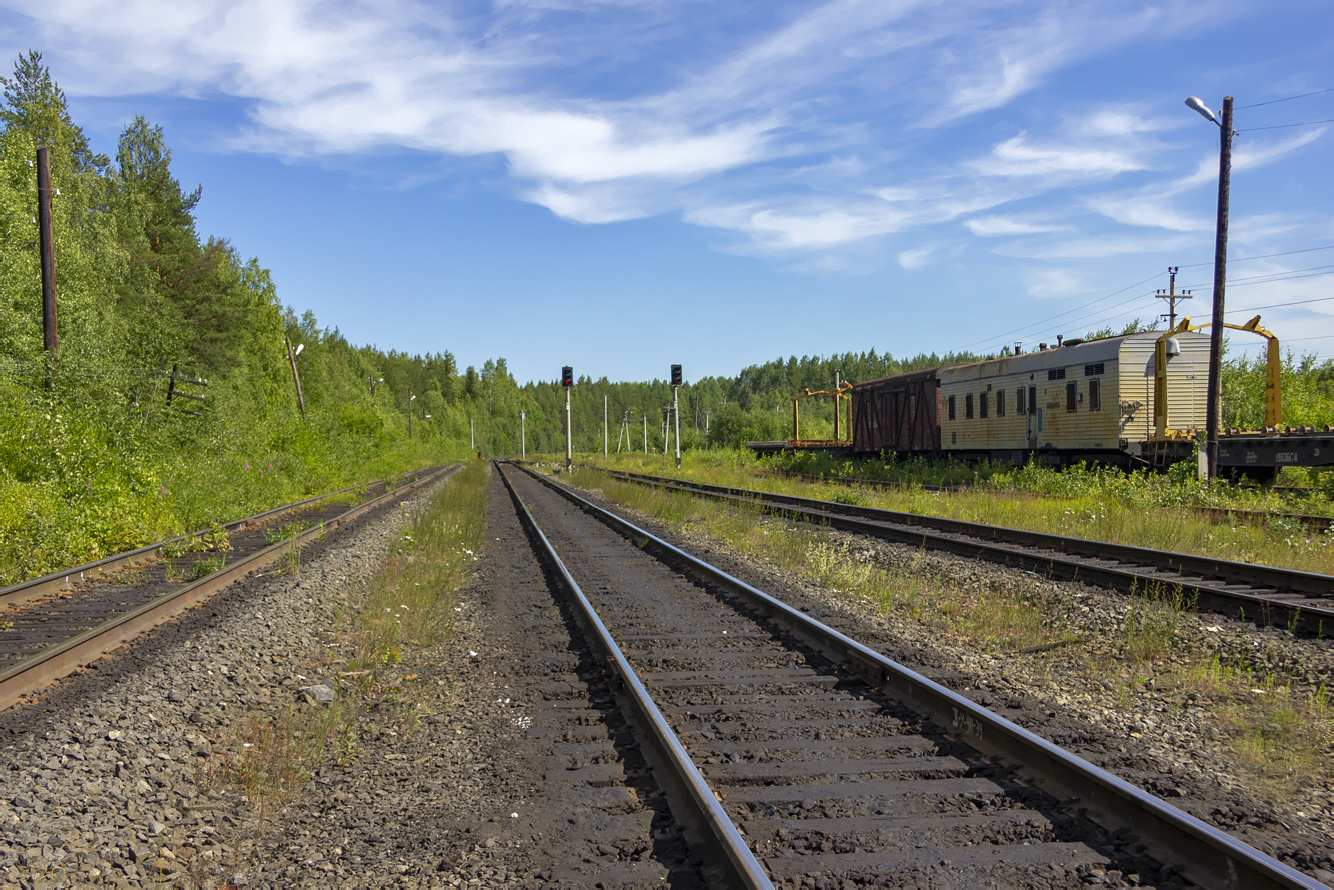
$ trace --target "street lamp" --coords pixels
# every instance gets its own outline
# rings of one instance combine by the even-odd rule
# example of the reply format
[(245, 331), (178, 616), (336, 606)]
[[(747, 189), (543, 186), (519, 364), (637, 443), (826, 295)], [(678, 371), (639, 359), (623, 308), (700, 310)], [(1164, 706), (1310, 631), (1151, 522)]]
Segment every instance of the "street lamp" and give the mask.
[(1217, 477), (1219, 450), (1218, 436), (1221, 381), (1221, 362), (1224, 316), (1226, 261), (1230, 181), (1230, 161), (1232, 136), (1233, 97), (1224, 97), (1221, 122), (1198, 97), (1190, 96), (1184, 103), (1220, 128), (1220, 150), (1212, 315), (1206, 413), (1206, 454), (1207, 476), (1210, 481)]

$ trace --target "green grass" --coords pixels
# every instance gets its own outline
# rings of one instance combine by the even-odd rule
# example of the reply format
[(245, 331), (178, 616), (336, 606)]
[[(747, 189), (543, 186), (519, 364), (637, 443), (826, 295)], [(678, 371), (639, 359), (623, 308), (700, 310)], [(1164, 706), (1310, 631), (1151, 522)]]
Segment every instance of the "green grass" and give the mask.
[(377, 665), (399, 662), (406, 648), (430, 646), (444, 637), (453, 626), (453, 592), (463, 582), (477, 557), (484, 520), (483, 514), (487, 498), (487, 463), (469, 460), (431, 500), (428, 507), (410, 518), (370, 586), (360, 610), (356, 669), (368, 670), (373, 678)]
[(303, 793), (316, 768), (330, 764), (347, 764), (358, 756), (360, 738), (381, 733), (383, 723), (402, 733), (415, 727), (414, 666), (433, 646), (447, 637), (454, 625), (454, 592), (467, 578), (480, 542), (487, 496), (487, 464), (470, 461), (435, 492), (421, 510), (408, 514), (379, 569), (362, 592), (353, 593), (342, 612), (339, 653), (351, 653), (350, 661), (330, 660), (328, 648), (310, 654), (310, 660), (324, 663), (324, 671), (339, 678), (337, 699), (327, 704), (284, 705), (272, 710), (252, 712), (232, 728), (230, 739), (202, 770), (199, 782), (205, 789), (231, 788), (241, 794), (255, 823), (249, 830), (259, 833)]
[[(1024, 483), (1018, 495), (987, 484), (956, 491), (936, 492), (917, 487), (889, 490), (836, 481), (812, 482), (765, 474), (771, 463), (757, 460), (744, 451), (687, 452), (681, 471), (660, 455), (621, 455), (605, 460), (606, 467), (685, 478), (696, 481), (961, 520), (1327, 574), (1334, 573), (1334, 533), (1310, 534), (1297, 523), (1278, 521), (1263, 524), (1219, 523), (1188, 508), (1202, 499), (1198, 484), (1163, 476), (1129, 476), (1115, 471), (1067, 470), (1062, 472), (1036, 467), (1020, 467), (1002, 481)], [(1236, 498), (1252, 497), (1247, 488), (1219, 486), (1235, 493), (1234, 501), (1218, 504), (1253, 509), (1260, 504)], [(601, 454), (583, 459), (588, 464), (605, 465)]]

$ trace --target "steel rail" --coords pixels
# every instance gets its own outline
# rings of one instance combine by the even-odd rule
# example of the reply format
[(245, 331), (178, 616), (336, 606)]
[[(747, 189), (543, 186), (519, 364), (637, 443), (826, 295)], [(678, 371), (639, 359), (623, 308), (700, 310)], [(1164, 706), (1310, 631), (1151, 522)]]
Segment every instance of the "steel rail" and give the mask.
[[(76, 583), (93, 578), (101, 578), (151, 561), (159, 557), (163, 547), (184, 542), (209, 530), (201, 530), (128, 551), (111, 555), (102, 559), (45, 575), (0, 590), (0, 607), (22, 605), (61, 590), (71, 589)], [(295, 510), (337, 495), (355, 491), (359, 485), (304, 499), (225, 524), (222, 528), (229, 532), (253, 526), (275, 515)], [(382, 481), (387, 485), (389, 480), (377, 480), (367, 485), (374, 485)], [(401, 480), (411, 473), (397, 477)]]
[[(975, 558), (981, 558), (1117, 589), (1143, 591), (1163, 585), (1191, 593), (1197, 609), (1233, 615), (1241, 613), (1262, 623), (1274, 624), (1317, 635), (1334, 631), (1334, 608), (1309, 604), (1192, 581), (1187, 575), (1266, 587), (1284, 595), (1328, 597), (1334, 589), (1334, 576), (1050, 534), (771, 493), (603, 469), (611, 478), (694, 493), (793, 515), (843, 530)], [(1163, 578), (1128, 568), (1060, 558), (1061, 552), (1084, 558), (1110, 560), (1170, 573), (1173, 577)], [(1053, 552), (1033, 553), (1020, 548), (1034, 548)], [(968, 540), (929, 533), (964, 536)]]
[(314, 537), (353, 520), (390, 499), (422, 487), (455, 470), (457, 466), (439, 470), (352, 508), (319, 527), (313, 527), (195, 581), (35, 654), (0, 673), (0, 710), (6, 709), (24, 697), (61, 678), (152, 628), (195, 606), (230, 584), (270, 564)]
[(575, 607), (578, 619), (605, 666), (627, 701), (639, 726), (645, 728), (649, 740), (668, 773), (663, 779), (686, 806), (706, 843), (725, 864), (725, 886), (772, 890), (773, 884), (705, 780), (593, 607), (568, 570), (502, 468), (500, 475), (519, 510), (521, 519), (541, 553), (550, 560)]
[[(1194, 505), (1187, 507), (1190, 511), (1207, 517), (1216, 522), (1233, 519), (1254, 523), (1262, 523), (1272, 520), (1283, 520), (1300, 523), (1311, 533), (1323, 533), (1334, 527), (1334, 516), (1247, 510), (1225, 507), (1215, 507)], [(895, 482), (855, 477), (842, 477), (771, 469), (756, 471), (760, 474), (830, 484), (857, 485), (892, 490), (909, 490), (916, 488), (926, 492), (953, 493), (976, 489), (967, 485), (942, 486)], [(980, 489), (986, 491), (1011, 497), (1062, 499), (1074, 499), (1076, 495), (1043, 495), (1008, 489)]]
[(1241, 890), (1245, 888), (1325, 888), (1321, 883), (1276, 860), (950, 690), (926, 678), (740, 580), (700, 560), (533, 471), (524, 470), (647, 551), (682, 568), (685, 573), (717, 585), (738, 596), (776, 624), (836, 662), (843, 663), (869, 683), (915, 707), (955, 737), (984, 754), (1022, 767), (1040, 788), (1058, 799), (1076, 798), (1090, 818), (1111, 830), (1127, 825), (1136, 831), (1149, 856), (1180, 869), (1185, 876), (1201, 886)]

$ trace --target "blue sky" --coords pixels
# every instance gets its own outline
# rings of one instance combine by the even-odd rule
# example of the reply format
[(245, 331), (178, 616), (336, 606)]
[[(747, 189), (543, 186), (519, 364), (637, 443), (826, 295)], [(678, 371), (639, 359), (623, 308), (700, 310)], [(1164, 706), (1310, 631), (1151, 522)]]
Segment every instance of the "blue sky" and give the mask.
[(200, 232), (225, 236), (273, 271), (282, 300), (357, 342), (410, 352), (451, 350), (463, 366), (503, 355), (518, 379), (555, 379), (563, 363), (595, 378), (654, 379), (681, 361), (688, 380), (776, 357), (874, 349), (899, 355), (1055, 340), (1166, 311), (1152, 296), (1173, 264), (1195, 296), (1182, 311), (1209, 316), (1219, 131), (1182, 104), (1192, 94), (1217, 111), (1225, 94), (1236, 98), (1227, 320), (1242, 323), (1253, 306), (1292, 349), (1334, 356), (1334, 90), (1334, 80), (1334, 4), (1313, 2), (781, 2), (499, 0), (492, 3), (121, 0), (0, 0), (0, 51), (40, 49), (97, 149), (107, 151), (133, 114), (164, 125), (182, 184), (203, 184)]

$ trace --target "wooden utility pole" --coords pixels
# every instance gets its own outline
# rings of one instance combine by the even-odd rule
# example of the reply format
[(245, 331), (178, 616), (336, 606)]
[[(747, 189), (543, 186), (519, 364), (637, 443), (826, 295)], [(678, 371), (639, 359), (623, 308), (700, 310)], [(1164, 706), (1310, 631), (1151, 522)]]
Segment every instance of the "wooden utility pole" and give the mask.
[(1160, 299), (1169, 300), (1168, 329), (1176, 327), (1176, 316), (1175, 307), (1178, 300), (1191, 299), (1193, 295), (1188, 291), (1178, 294), (1175, 290), (1175, 280), (1179, 267), (1169, 267), (1170, 282), (1168, 291), (1159, 290), (1155, 296)]
[(608, 397), (604, 393), (604, 459), (608, 456), (609, 447), (608, 446), (609, 439), (608, 416)]
[(1220, 128), (1220, 152), (1213, 290), (1213, 300), (1206, 412), (1206, 457), (1208, 478), (1212, 481), (1218, 475), (1219, 443), (1218, 439), (1221, 392), (1221, 361), (1225, 315), (1225, 288), (1230, 182), (1230, 164), (1232, 140), (1233, 98), (1229, 96), (1224, 98)]
[[(38, 148), (36, 155), (38, 186), (39, 243), (43, 308), (43, 350), (47, 355), (49, 376), (53, 370), (58, 350), (57, 299), (54, 266), (54, 249), (52, 203), (52, 191), (50, 179), (48, 148)], [(48, 386), (52, 380), (48, 377)]]
[(306, 419), (306, 408), (304, 402), (304, 398), (297, 368), (295, 361), (295, 357), (289, 337), (285, 337), (285, 343), (293, 376), (300, 412), (304, 422)]

